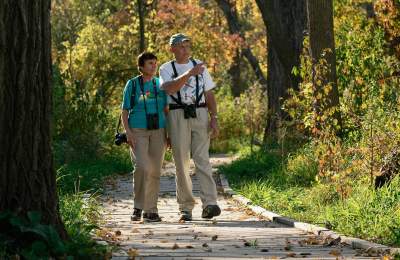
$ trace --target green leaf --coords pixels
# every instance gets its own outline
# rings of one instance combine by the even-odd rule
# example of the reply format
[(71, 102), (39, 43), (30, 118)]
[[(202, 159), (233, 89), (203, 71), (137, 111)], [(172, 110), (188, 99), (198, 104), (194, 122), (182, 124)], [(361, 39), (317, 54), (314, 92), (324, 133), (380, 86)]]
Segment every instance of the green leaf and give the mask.
[(27, 213), (28, 217), (30, 221), (33, 226), (40, 224), (41, 217), (41, 213), (37, 211), (31, 211)]

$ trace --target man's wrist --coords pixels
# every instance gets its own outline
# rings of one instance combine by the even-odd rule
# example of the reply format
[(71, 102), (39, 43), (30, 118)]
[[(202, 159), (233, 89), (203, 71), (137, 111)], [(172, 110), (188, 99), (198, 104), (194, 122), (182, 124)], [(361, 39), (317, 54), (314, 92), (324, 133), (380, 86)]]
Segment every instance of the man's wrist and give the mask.
[(218, 119), (218, 115), (215, 113), (210, 113), (210, 117), (213, 118)]

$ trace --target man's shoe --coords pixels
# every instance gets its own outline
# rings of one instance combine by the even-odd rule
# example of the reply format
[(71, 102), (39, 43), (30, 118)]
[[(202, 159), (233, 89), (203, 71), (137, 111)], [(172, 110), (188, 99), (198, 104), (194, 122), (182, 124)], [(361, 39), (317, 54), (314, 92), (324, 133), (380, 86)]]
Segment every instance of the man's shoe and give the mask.
[(214, 217), (215, 216), (219, 216), (221, 214), (221, 210), (218, 205), (208, 205), (203, 209), (202, 214), (202, 218), (210, 219)]
[(181, 216), (179, 220), (182, 221), (192, 221), (192, 213), (189, 211), (181, 211), (180, 214)]
[(161, 222), (162, 220), (160, 216), (159, 217), (158, 213), (144, 213), (143, 216), (143, 221), (146, 222)]
[(131, 217), (131, 221), (140, 221), (142, 214), (142, 209), (134, 208), (134, 209), (133, 213)]

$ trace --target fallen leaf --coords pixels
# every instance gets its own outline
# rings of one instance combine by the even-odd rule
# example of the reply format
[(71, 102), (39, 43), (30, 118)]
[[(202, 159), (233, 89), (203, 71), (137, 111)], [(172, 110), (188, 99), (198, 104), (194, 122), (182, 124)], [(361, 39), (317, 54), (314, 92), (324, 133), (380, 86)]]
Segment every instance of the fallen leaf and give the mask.
[(179, 248), (178, 244), (175, 243), (172, 247), (173, 250), (179, 249)]
[(216, 241), (218, 237), (218, 235), (214, 235), (213, 237), (212, 235), (212, 241)]
[(340, 236), (335, 239), (330, 238), (332, 237), (327, 237), (324, 242), (324, 246), (334, 246), (339, 245), (341, 241), (341, 237)]
[(296, 255), (296, 253), (292, 252), (288, 253), (287, 252), (287, 257), (295, 257)]
[(185, 220), (181, 219), (177, 222), (180, 223), (185, 223)]
[(299, 254), (302, 256), (307, 256), (312, 254), (310, 253), (303, 252)]
[(217, 224), (217, 220), (215, 219), (213, 219), (212, 222), (213, 225), (216, 225)]
[(130, 258), (134, 258), (139, 255), (138, 249), (130, 248), (127, 253)]
[(120, 230), (116, 230), (118, 231), (115, 231), (115, 235), (117, 236), (121, 236), (121, 234), (122, 234)]
[(338, 250), (334, 249), (330, 251), (329, 254), (330, 254), (334, 256), (340, 256), (341, 254), (340, 250)]
[(207, 243), (203, 243), (202, 246), (203, 247), (208, 247), (208, 244)]
[(168, 243), (170, 241), (166, 240), (161, 240), (160, 243)]
[(259, 251), (264, 252), (269, 252), (269, 249), (262, 249)]
[(227, 207), (229, 208), (224, 209), (224, 211), (236, 211), (238, 210), (231, 207)]
[(136, 228), (135, 228), (131, 230), (131, 233), (140, 233), (140, 231)]
[(193, 246), (189, 245), (187, 245), (186, 248), (190, 249), (195, 248)]
[(193, 239), (198, 239), (198, 235), (196, 233), (193, 237)]

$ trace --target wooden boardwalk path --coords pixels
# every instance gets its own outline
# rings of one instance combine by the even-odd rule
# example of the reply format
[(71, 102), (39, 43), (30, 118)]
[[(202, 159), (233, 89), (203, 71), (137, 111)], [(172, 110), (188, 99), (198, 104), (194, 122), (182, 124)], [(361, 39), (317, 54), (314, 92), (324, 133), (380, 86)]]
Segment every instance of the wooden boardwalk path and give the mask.
[[(112, 259), (282, 259), (286, 258), (291, 259), (380, 259), (380, 257), (366, 256), (344, 244), (325, 246), (332, 241), (324, 240), (314, 235), (298, 229), (271, 222), (256, 215), (223, 194), (219, 195), (218, 202), (222, 210), (222, 214), (212, 220), (201, 219), (201, 203), (197, 195), (197, 204), (193, 212), (193, 222), (179, 223), (178, 209), (175, 194), (174, 164), (167, 164), (161, 179), (161, 193), (159, 201), (159, 214), (163, 217), (163, 221), (159, 223), (146, 223), (129, 221), (133, 209), (132, 182), (131, 174), (122, 176), (115, 180), (109, 182), (101, 199), (104, 210), (104, 222), (101, 230), (98, 234), (102, 239), (117, 246), (113, 253)], [(196, 176), (192, 176), (195, 194), (199, 193), (199, 185)], [(226, 162), (223, 158), (212, 158), (213, 165)]]

